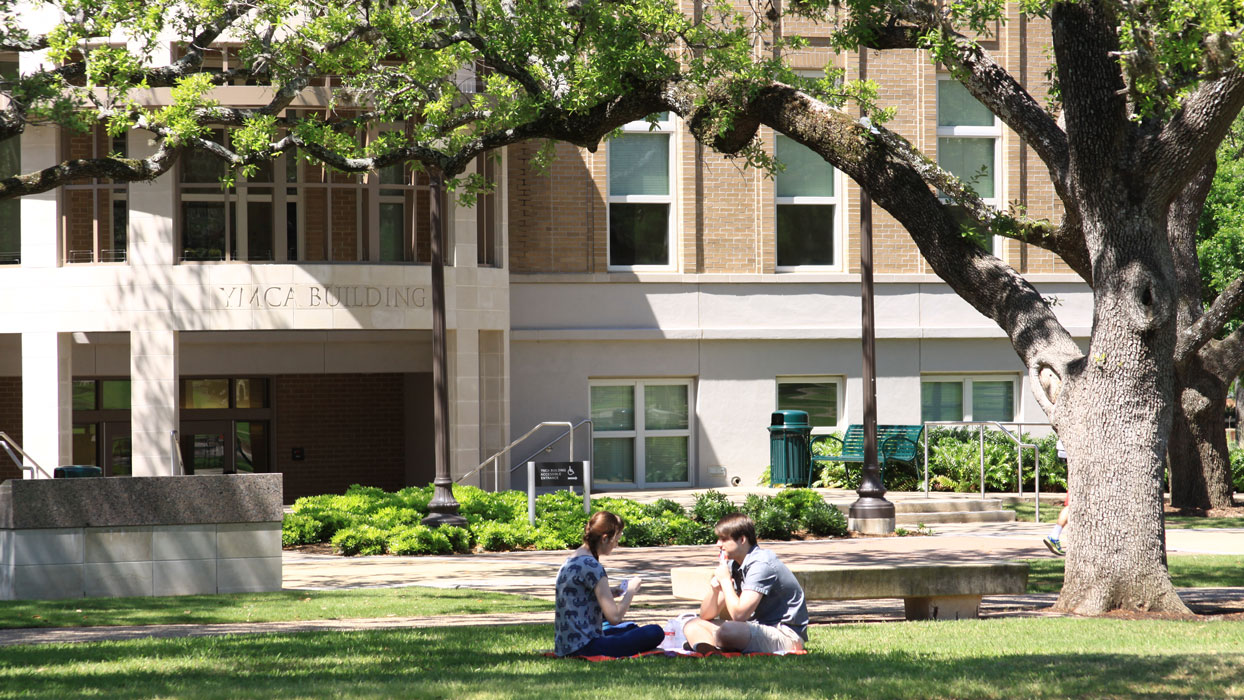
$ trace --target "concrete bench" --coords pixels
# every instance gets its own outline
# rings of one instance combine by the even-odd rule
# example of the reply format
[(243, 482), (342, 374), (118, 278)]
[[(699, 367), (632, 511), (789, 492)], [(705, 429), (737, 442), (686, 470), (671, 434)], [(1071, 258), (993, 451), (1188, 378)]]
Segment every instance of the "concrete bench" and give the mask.
[[(1029, 565), (1018, 562), (987, 562), (982, 563), (958, 563), (822, 566), (796, 565), (789, 567), (803, 588), (807, 600), (846, 600), (900, 598), (904, 599), (906, 620), (977, 618), (982, 595), (1021, 594), (1026, 592)], [(713, 567), (673, 567), (671, 571), (673, 596), (681, 599), (702, 601), (709, 589)]]

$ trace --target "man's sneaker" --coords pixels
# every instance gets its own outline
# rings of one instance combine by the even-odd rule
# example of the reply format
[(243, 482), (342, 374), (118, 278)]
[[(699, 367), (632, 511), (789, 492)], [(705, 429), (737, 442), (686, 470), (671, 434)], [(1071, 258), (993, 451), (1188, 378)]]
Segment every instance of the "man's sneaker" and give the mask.
[(1054, 538), (1051, 536), (1046, 536), (1043, 540), (1043, 542), (1048, 549), (1053, 553), (1060, 556), (1065, 556), (1065, 552), (1059, 540)]

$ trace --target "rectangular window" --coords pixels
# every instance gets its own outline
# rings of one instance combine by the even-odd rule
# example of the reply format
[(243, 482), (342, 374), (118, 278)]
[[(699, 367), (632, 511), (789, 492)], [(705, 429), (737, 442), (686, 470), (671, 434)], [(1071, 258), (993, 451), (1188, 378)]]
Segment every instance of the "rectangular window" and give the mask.
[[(978, 194), (985, 204), (997, 208), (1001, 202), (1000, 182), (1002, 129), (1000, 120), (970, 94), (962, 84), (947, 75), (938, 78), (937, 104), (938, 126), (937, 158), (939, 166), (955, 175)], [(993, 246), (982, 236), (978, 241), (988, 250), (992, 250)]]
[(476, 205), (477, 227), (477, 265), (481, 267), (500, 267), (499, 234), (501, 223), (500, 204), (501, 200), (500, 183), (498, 179), (499, 158), (491, 155), (483, 155), (477, 158), (477, 170), (493, 188), (491, 192), (478, 196)]
[(810, 424), (815, 432), (830, 432), (839, 428), (839, 418), (841, 414), (840, 381), (837, 379), (818, 377), (777, 378), (777, 389), (776, 410), (800, 410), (808, 413)]
[(834, 168), (820, 156), (805, 146), (783, 135), (777, 134), (776, 157), (786, 168), (776, 176), (776, 264), (779, 269), (832, 268), (837, 264), (837, 215), (839, 210)]
[(654, 127), (643, 120), (624, 125), (622, 135), (610, 141), (608, 149), (609, 265), (611, 269), (636, 270), (670, 270), (674, 268), (671, 166), (673, 124), (668, 113), (662, 113)]
[[(0, 203), (0, 264), (19, 264), (21, 248), (21, 215), (20, 198), (11, 198)], [(21, 137), (12, 137), (0, 143), (0, 177), (7, 177), (20, 174)]]
[(690, 484), (692, 409), (691, 382), (679, 380), (601, 380), (592, 383), (590, 393), (591, 414), (593, 421), (593, 483), (643, 487), (656, 484)]
[[(63, 204), (60, 225), (65, 264), (124, 263), (127, 258), (128, 220), (128, 184), (103, 178), (86, 178), (64, 186), (61, 191)], [(103, 126), (97, 126), (85, 132), (62, 130), (62, 150), (67, 159), (89, 159), (128, 155), (127, 135), (111, 136)]]
[[(277, 223), (275, 219), (274, 184), (275, 165), (271, 162), (263, 163), (247, 177), (237, 171), (231, 188), (222, 187), (222, 180), (227, 172), (226, 163), (205, 152), (196, 150), (185, 154), (180, 161), (180, 223), (183, 261), (211, 261), (242, 260), (258, 262), (275, 260)], [(217, 129), (209, 137), (227, 145), (229, 136), (226, 131)]]
[(1017, 379), (1011, 375), (938, 376), (922, 378), (921, 395), (922, 421), (990, 421), (1007, 422), (1015, 420), (1016, 411)]

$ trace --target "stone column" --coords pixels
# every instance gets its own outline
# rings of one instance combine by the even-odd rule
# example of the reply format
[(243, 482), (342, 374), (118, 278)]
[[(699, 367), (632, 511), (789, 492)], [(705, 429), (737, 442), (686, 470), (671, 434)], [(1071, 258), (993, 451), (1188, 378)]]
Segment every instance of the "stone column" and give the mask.
[(134, 330), (130, 332), (131, 416), (133, 476), (165, 476), (174, 474), (172, 465), (174, 458), (171, 431), (179, 429), (179, 332), (172, 330)]
[[(174, 265), (180, 252), (174, 225), (176, 210), (175, 192), (176, 180), (175, 169), (150, 182), (134, 182), (129, 185), (128, 203), (129, 209), (129, 229), (127, 238), (128, 258), (132, 268)], [(131, 158), (147, 158), (154, 153), (154, 148), (143, 134), (130, 132), (128, 146)]]
[(23, 448), (46, 473), (36, 472), (36, 478), (51, 477), (54, 467), (72, 463), (72, 334), (41, 331), (22, 333), (22, 410)]
[[(480, 332), (480, 387), (481, 459), (486, 459), (505, 447), (510, 438), (509, 431), (508, 393), (509, 389), (509, 366), (507, 332), (502, 330)], [(495, 471), (490, 468), (478, 482), (486, 488), (495, 489), (497, 484), (507, 487), (509, 483), (507, 464), (501, 464)]]
[[(480, 376), (479, 331), (472, 329), (449, 330), (447, 351), (449, 368), (451, 475), (455, 478), (475, 468), (481, 462), (480, 445)], [(473, 477), (468, 483), (478, 483)]]

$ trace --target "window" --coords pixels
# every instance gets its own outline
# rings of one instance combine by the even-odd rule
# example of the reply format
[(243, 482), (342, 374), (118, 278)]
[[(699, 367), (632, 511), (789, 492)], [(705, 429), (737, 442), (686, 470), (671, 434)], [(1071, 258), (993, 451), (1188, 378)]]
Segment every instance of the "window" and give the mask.
[[(220, 182), (226, 173), (226, 163), (201, 150), (193, 150), (183, 156), (180, 163), (182, 254), (183, 261), (216, 261), (233, 260), (270, 261), (275, 260), (273, 182), (275, 164), (269, 161), (262, 164), (249, 177), (236, 172), (233, 188), (223, 189)], [(222, 130), (216, 130), (210, 137), (227, 144), (228, 135)]]
[(609, 268), (614, 269), (641, 270), (672, 270), (674, 265), (671, 167), (673, 126), (669, 113), (662, 113), (654, 128), (645, 121), (632, 122), (623, 127), (624, 134), (610, 141), (608, 153), (609, 251)]
[(838, 379), (819, 377), (790, 377), (777, 379), (776, 386), (777, 393), (776, 402), (776, 410), (801, 410), (807, 412), (814, 432), (822, 433), (831, 432), (839, 428), (839, 417), (841, 413), (841, 400), (840, 383)]
[[(1000, 121), (985, 106), (975, 99), (961, 83), (947, 76), (939, 78), (937, 95), (938, 135), (937, 153), (939, 166), (955, 175), (978, 194), (986, 204), (996, 208), (1001, 202), (1000, 182), (1001, 156), (1000, 142), (1002, 133)], [(985, 240), (981, 239), (982, 246), (990, 249)]]
[(592, 382), (590, 402), (593, 425), (593, 483), (601, 484), (644, 486), (656, 484), (690, 484), (692, 401), (691, 382), (682, 380), (601, 380)]
[(922, 378), (921, 395), (922, 421), (994, 421), (1007, 422), (1015, 420), (1017, 379), (1012, 375), (944, 376)]
[[(11, 198), (0, 202), (0, 264), (19, 264), (21, 247), (21, 213), (20, 198)], [(0, 141), (0, 177), (7, 177), (20, 174), (21, 148), (21, 139), (19, 135)], [(19, 64), (13, 54), (6, 54), (5, 58), (0, 60), (0, 77), (11, 80), (16, 78)]]
[(101, 466), (104, 476), (127, 476), (131, 474), (132, 445), (130, 419), (131, 395), (131, 383), (129, 379), (91, 379), (75, 378), (72, 383), (72, 404), (73, 416), (72, 439), (72, 458), (74, 464)]
[[(127, 258), (128, 210), (128, 184), (103, 178), (92, 178), (62, 187), (64, 202), (62, 224), (63, 247), (66, 263), (108, 263), (125, 262)], [(104, 127), (98, 126), (86, 133), (63, 132), (63, 149), (69, 158), (102, 158), (111, 155), (128, 156), (127, 136), (109, 136)]]
[(839, 210), (834, 168), (814, 151), (779, 133), (776, 145), (776, 157), (786, 168), (776, 177), (776, 264), (779, 269), (820, 268), (836, 266), (839, 245), (837, 238)]
[(481, 267), (503, 267), (499, 263), (499, 233), (501, 225), (500, 208), (500, 182), (498, 181), (499, 157), (491, 155), (480, 155), (476, 161), (477, 170), (494, 188), (491, 192), (478, 196), (476, 206), (477, 228), (477, 265)]

